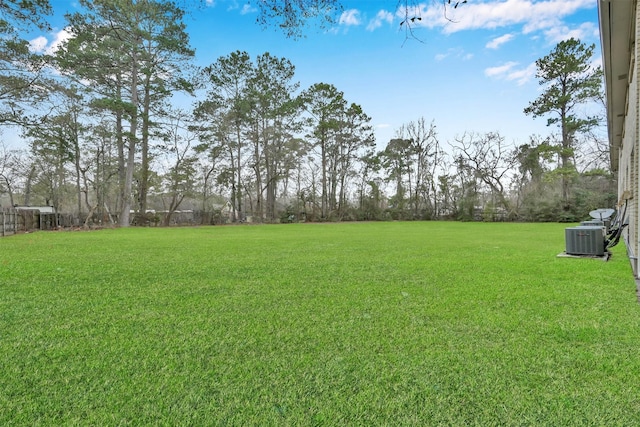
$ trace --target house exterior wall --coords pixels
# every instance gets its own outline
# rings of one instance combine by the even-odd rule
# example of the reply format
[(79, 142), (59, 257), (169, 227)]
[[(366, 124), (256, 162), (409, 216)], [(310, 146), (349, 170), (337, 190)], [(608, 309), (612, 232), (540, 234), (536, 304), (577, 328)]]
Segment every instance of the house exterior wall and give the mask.
[(634, 276), (639, 279), (640, 270), (637, 258), (640, 254), (640, 146), (639, 142), (640, 132), (640, 68), (635, 60), (640, 56), (640, 17), (638, 0), (598, 0), (601, 42), (605, 80), (608, 131), (612, 170), (618, 177), (618, 212), (626, 211), (627, 226), (624, 231), (623, 237), (626, 245)]
[(634, 42), (631, 52), (631, 57), (629, 67), (629, 88), (627, 94), (627, 100), (623, 138), (623, 148), (621, 152), (626, 154), (619, 160), (624, 161), (625, 167), (628, 171), (628, 179), (626, 188), (619, 192), (619, 198), (632, 197), (627, 202), (629, 223), (625, 241), (635, 278), (640, 272), (637, 256), (640, 252), (640, 242), (638, 229), (640, 210), (640, 193), (639, 168), (640, 154), (638, 137), (639, 131), (640, 104), (638, 78), (639, 69), (636, 62), (639, 46), (637, 42), (640, 37), (640, 27), (638, 23), (640, 19), (638, 12), (638, 3), (634, 4), (634, 13), (636, 24)]
[(631, 56), (626, 111), (624, 122), (624, 128), (620, 152), (618, 178), (618, 188), (619, 208), (624, 208), (623, 203), (627, 203), (626, 209), (629, 220), (629, 225), (625, 231), (625, 241), (635, 274), (638, 270), (636, 256), (640, 251), (638, 235), (638, 216), (640, 211), (638, 206), (640, 186), (638, 184), (638, 118), (640, 106), (638, 102), (638, 83), (637, 68), (635, 62), (636, 54)]

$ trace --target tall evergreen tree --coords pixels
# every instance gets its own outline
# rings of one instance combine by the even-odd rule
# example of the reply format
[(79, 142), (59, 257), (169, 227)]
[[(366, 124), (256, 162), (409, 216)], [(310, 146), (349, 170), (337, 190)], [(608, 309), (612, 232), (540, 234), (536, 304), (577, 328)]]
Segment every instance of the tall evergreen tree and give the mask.
[(249, 56), (246, 52), (236, 51), (224, 57), (219, 58), (216, 62), (203, 69), (202, 73), (205, 80), (204, 84), (207, 90), (207, 98), (196, 105), (195, 114), (200, 122), (199, 129), (201, 137), (210, 154), (224, 152), (229, 166), (223, 173), (227, 176), (231, 187), (231, 202), (234, 209), (232, 213), (234, 221), (242, 219), (244, 214), (243, 197), (243, 170), (244, 150), (247, 144), (246, 133), (250, 103), (248, 97), (249, 82), (254, 72), (254, 67)]
[(294, 95), (300, 84), (294, 81), (295, 67), (288, 59), (276, 57), (266, 52), (256, 58), (255, 72), (250, 82), (251, 129), (251, 137), (254, 147), (253, 165), (256, 178), (256, 196), (259, 218), (265, 213), (267, 220), (274, 221), (277, 217), (275, 205), (278, 194), (279, 185), (288, 173), (289, 164), (286, 160), (292, 147), (291, 142), (298, 127), (299, 100)]
[(149, 163), (149, 138), (152, 108), (177, 89), (190, 89), (182, 73), (195, 53), (189, 47), (189, 39), (182, 21), (183, 12), (173, 1), (135, 0), (83, 0), (84, 11), (68, 16), (70, 30), (73, 36), (58, 53), (58, 63), (62, 69), (94, 89), (97, 96), (95, 105), (100, 105), (114, 113), (120, 146), (121, 194), (119, 222), (121, 226), (128, 226), (132, 202), (134, 169), (136, 168), (136, 155), (139, 149), (142, 157), (138, 193), (138, 210), (145, 210), (148, 187)]
[(601, 97), (603, 73), (601, 67), (593, 67), (592, 61), (595, 45), (586, 45), (575, 38), (559, 42), (551, 53), (536, 61), (537, 72), (536, 76), (544, 89), (538, 98), (530, 103), (523, 112), (534, 117), (548, 116), (547, 125), (558, 125), (561, 132), (561, 139), (558, 148), (560, 160), (560, 170), (562, 185), (562, 200), (567, 210), (570, 197), (570, 177), (575, 173), (575, 166), (572, 161), (578, 134), (586, 132), (598, 123), (598, 118), (594, 116), (584, 115), (580, 107)]
[(335, 204), (330, 201), (331, 190), (330, 183), (332, 160), (332, 153), (336, 153), (337, 138), (347, 103), (342, 92), (332, 85), (324, 83), (316, 83), (302, 93), (302, 98), (305, 103), (305, 107), (310, 116), (310, 131), (309, 136), (315, 147), (319, 152), (321, 173), (321, 217), (324, 221), (328, 218), (330, 211)]

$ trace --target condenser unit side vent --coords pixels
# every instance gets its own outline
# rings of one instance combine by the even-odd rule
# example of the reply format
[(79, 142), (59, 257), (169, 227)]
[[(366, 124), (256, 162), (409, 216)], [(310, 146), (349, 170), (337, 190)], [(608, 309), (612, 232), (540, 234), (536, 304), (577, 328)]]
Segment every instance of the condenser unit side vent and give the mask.
[(579, 226), (581, 227), (565, 228), (566, 248), (566, 254), (577, 255), (604, 256), (605, 251), (605, 242), (604, 228), (600, 226)]

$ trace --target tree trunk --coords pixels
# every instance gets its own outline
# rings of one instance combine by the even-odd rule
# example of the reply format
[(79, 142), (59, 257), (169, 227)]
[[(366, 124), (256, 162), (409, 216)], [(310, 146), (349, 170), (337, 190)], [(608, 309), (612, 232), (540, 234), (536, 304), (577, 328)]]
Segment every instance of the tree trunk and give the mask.
[(327, 191), (327, 163), (326, 144), (325, 135), (322, 135), (321, 148), (321, 159), (322, 177), (322, 181), (321, 185), (322, 189), (321, 204), (321, 219), (326, 221), (327, 217), (327, 200), (328, 196)]
[(238, 126), (237, 131), (237, 151), (236, 160), (237, 164), (236, 171), (237, 176), (236, 191), (237, 191), (236, 198), (237, 208), (233, 210), (235, 211), (237, 210), (237, 215), (234, 211), (235, 220), (241, 221), (243, 218), (242, 187), (241, 161), (241, 140), (240, 129)]
[(128, 140), (129, 140), (127, 155), (123, 196), (121, 212), (119, 223), (120, 227), (128, 227), (130, 222), (131, 199), (131, 195), (133, 179), (133, 174), (135, 166), (135, 155), (136, 143), (137, 123), (138, 115), (137, 111), (138, 99), (137, 87), (138, 83), (138, 74), (136, 53), (134, 52), (132, 58), (131, 81), (131, 101), (133, 112), (130, 123), (130, 127)]
[(25, 207), (30, 205), (31, 187), (36, 171), (35, 165), (32, 165), (29, 171), (25, 185), (24, 199), (24, 203)]
[(79, 145), (78, 122), (77, 112), (71, 112), (74, 118), (72, 122), (73, 127), (72, 130), (73, 134), (74, 152), (74, 160), (76, 185), (77, 193), (78, 215), (81, 216), (82, 212), (82, 196), (81, 175), (80, 158), (81, 154)]
[(148, 154), (149, 150), (150, 109), (150, 77), (147, 76), (144, 83), (144, 93), (142, 119), (141, 158), (141, 167), (139, 189), (139, 210), (140, 214), (145, 214), (147, 210), (147, 201), (149, 182), (149, 158)]
[(256, 183), (255, 182), (256, 196), (256, 200), (254, 208), (254, 215), (259, 223), (263, 221), (263, 214), (262, 191), (262, 182), (260, 160), (261, 160), (260, 151), (260, 144), (257, 129), (255, 134), (254, 149), (254, 168)]
[[(120, 209), (122, 209), (122, 204), (125, 199), (125, 194), (126, 168), (125, 153), (124, 148), (125, 144), (123, 128), (123, 114), (121, 110), (116, 111), (116, 133), (118, 157), (117, 161), (118, 165), (118, 182), (119, 196), (116, 202), (116, 207), (115, 205), (116, 212)], [(122, 100), (122, 89), (119, 74), (118, 77), (117, 88), (116, 90), (118, 99)]]

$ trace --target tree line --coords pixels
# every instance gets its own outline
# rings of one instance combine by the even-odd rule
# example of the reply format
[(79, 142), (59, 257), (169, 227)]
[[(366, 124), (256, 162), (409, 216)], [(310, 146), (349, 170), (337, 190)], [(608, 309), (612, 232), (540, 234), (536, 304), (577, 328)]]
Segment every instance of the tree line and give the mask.
[(525, 144), (508, 142), (498, 131), (484, 134), (468, 131), (450, 141), (440, 141), (435, 123), (423, 117), (403, 124), (388, 143), (376, 143), (369, 115), (335, 86), (321, 82), (302, 89), (295, 78), (295, 66), (289, 60), (265, 53), (254, 58), (242, 51), (231, 52), (205, 67), (197, 68), (184, 21), (185, 9), (169, 1), (81, 0), (82, 11), (65, 16), (71, 37), (49, 54), (33, 52), (19, 34), (20, 26), (45, 28), (50, 6), (45, 0), (27, 2), (9, 2), (0, 6), (0, 126), (17, 128), (28, 147), (11, 150), (3, 143), (0, 159), (0, 195), (3, 205), (52, 205), (60, 212), (75, 213), (85, 224), (113, 222), (123, 226), (149, 223), (160, 210), (167, 225), (178, 210), (198, 210), (206, 223), (225, 211), (230, 222), (244, 222), (417, 219), (567, 221), (582, 219), (589, 210), (615, 204), (615, 178), (608, 169), (608, 146), (598, 134), (599, 117), (586, 115), (582, 107), (602, 97), (602, 70), (590, 66), (594, 48), (574, 39), (559, 43), (549, 55), (537, 61), (537, 77), (546, 89), (522, 113), (544, 117), (560, 131), (546, 136), (533, 136)]

